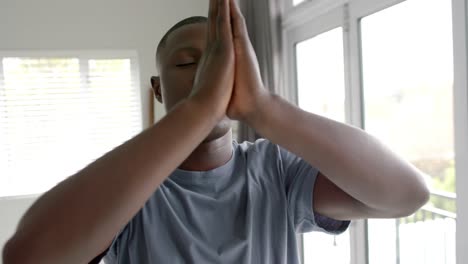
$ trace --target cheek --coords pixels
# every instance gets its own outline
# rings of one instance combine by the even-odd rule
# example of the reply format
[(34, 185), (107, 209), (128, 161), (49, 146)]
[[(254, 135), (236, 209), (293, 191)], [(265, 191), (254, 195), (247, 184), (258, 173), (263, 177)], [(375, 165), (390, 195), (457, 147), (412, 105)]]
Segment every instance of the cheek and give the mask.
[(163, 88), (163, 97), (167, 110), (169, 110), (176, 104), (183, 99), (189, 96), (192, 89), (193, 84), (194, 74), (188, 71), (174, 71), (172, 72), (168, 72), (161, 77), (161, 84)]

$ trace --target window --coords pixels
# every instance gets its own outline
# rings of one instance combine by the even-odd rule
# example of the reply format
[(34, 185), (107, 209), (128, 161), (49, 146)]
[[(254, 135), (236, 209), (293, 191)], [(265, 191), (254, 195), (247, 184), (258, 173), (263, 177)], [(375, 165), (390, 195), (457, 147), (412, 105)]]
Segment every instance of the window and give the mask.
[[(286, 66), (286, 84), (292, 91), (283, 92), (289, 100), (295, 101), (304, 109), (366, 129), (424, 172), (432, 193), (430, 202), (414, 215), (403, 219), (353, 221), (349, 234), (350, 260), (345, 259), (341, 262), (350, 264), (456, 263), (468, 263), (468, 255), (464, 248), (468, 230), (468, 201), (467, 197), (468, 153), (468, 103), (466, 74), (468, 62), (467, 52), (467, 4), (465, 0), (388, 0), (306, 1), (293, 0), (286, 5), (283, 20), (284, 51)], [(325, 250), (309, 252), (311, 243), (322, 245), (330, 242), (304, 234), (302, 249), (305, 264)], [(342, 30), (343, 53), (337, 50), (331, 36)], [(342, 55), (344, 75), (330, 70), (333, 63), (336, 69)], [(328, 236), (334, 247), (343, 243)], [(319, 70), (325, 71), (324, 75), (317, 76), (313, 73)], [(318, 86), (328, 87), (325, 91), (314, 88)], [(331, 71), (335, 74), (334, 78), (326, 77)], [(313, 56), (318, 62), (306, 61)]]
[(13, 196), (42, 193), (67, 177), (75, 173), (105, 153), (137, 134), (142, 128), (139, 86), (136, 56), (132, 53), (108, 56), (88, 54), (72, 54), (47, 56), (34, 54), (32, 56), (12, 53), (0, 57), (0, 196)]
[[(379, 138), (395, 151), (407, 159), (426, 174), (428, 183), (432, 186), (434, 192), (428, 205), (415, 215), (405, 219), (393, 220), (374, 220), (369, 222), (369, 250), (371, 263), (382, 263), (382, 255), (388, 256), (394, 264), (397, 258), (402, 263), (426, 263), (421, 260), (430, 259), (435, 263), (455, 263), (455, 222), (456, 218), (455, 191), (455, 171), (453, 97), (453, 48), (451, 2), (444, 0), (425, 1), (421, 0), (410, 0), (361, 19), (362, 39), (365, 119), (365, 129)], [(383, 243), (389, 246), (382, 247)]]
[[(341, 122), (345, 122), (345, 90), (344, 67), (343, 40), (343, 32), (342, 28), (337, 28), (296, 44), (297, 76), (297, 83), (299, 107), (309, 112), (321, 115)], [(304, 261), (305, 264), (314, 263), (323, 263), (336, 264), (349, 263), (350, 259), (350, 245), (349, 230), (340, 236), (331, 236), (323, 233), (311, 232), (303, 235)]]

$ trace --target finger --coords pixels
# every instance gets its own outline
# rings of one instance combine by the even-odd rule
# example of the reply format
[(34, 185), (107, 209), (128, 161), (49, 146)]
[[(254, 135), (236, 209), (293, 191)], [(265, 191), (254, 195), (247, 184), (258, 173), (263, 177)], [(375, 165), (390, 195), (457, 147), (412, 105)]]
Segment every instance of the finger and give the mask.
[(232, 28), (231, 23), (230, 4), (230, 0), (217, 0), (219, 1), (218, 12), (218, 16), (217, 35), (218, 39), (222, 40), (231, 41), (232, 43)]
[(218, 0), (210, 0), (209, 4), (208, 21), (207, 43), (210, 43), (216, 39), (216, 21), (218, 14)]
[(245, 38), (248, 34), (244, 16), (243, 15), (240, 10), (239, 6), (236, 1), (237, 0), (230, 0), (230, 7), (232, 23), (232, 27), (233, 37), (236, 38)]

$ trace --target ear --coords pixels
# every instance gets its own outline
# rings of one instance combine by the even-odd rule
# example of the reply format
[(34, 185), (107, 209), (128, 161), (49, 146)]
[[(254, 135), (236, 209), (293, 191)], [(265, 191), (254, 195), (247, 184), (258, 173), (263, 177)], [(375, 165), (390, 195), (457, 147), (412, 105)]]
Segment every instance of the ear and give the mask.
[(159, 76), (152, 76), (151, 79), (151, 85), (154, 92), (154, 94), (157, 100), (161, 103), (163, 103), (161, 91), (160, 78)]

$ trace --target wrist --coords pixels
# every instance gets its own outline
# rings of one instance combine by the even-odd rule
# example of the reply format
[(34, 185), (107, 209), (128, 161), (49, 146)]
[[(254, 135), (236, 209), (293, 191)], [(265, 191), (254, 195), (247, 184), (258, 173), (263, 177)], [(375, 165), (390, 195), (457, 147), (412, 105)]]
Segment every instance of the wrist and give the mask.
[(258, 129), (262, 122), (266, 121), (266, 118), (271, 107), (273, 107), (274, 103), (277, 99), (278, 96), (269, 92), (270, 91), (264, 91), (261, 95), (257, 96), (253, 103), (254, 107), (253, 107), (247, 112), (246, 112), (241, 120), (250, 126), (255, 129)]
[(219, 104), (208, 99), (204, 98), (201, 96), (191, 96), (185, 100), (185, 103), (188, 104), (191, 109), (193, 109), (194, 113), (199, 113), (199, 114), (207, 117), (208, 118), (213, 119), (214, 122), (217, 122), (221, 120), (225, 115), (226, 109), (224, 108)]

